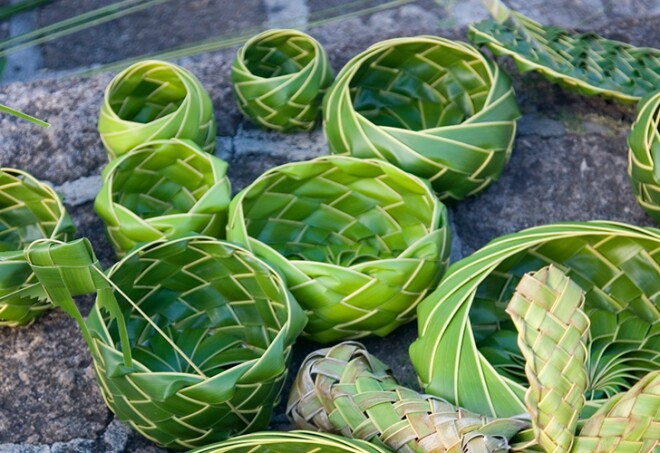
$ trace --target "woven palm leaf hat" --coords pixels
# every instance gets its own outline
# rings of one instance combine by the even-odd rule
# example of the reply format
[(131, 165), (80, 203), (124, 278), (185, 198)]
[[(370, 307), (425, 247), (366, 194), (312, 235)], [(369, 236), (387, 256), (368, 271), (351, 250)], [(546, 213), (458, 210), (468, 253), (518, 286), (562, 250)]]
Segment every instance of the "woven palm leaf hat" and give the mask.
[(25, 172), (10, 168), (0, 168), (0, 325), (13, 326), (29, 324), (37, 317), (53, 306), (46, 300), (35, 296), (31, 291), (38, 283), (23, 255), (24, 248), (36, 240), (45, 239), (70, 240), (75, 232), (75, 228), (59, 196), (52, 188)]
[[(191, 236), (168, 241), (157, 241), (135, 250), (103, 274), (86, 239), (68, 243), (48, 242), (34, 243), (27, 252), (27, 257), (47, 296), (77, 320), (90, 349), (99, 386), (107, 405), (116, 415), (146, 437), (164, 447), (182, 449), (202, 446), (244, 433), (265, 429), (285, 381), (292, 345), (305, 325), (306, 317), (274, 270), (249, 252), (235, 245), (205, 236)], [(87, 319), (83, 319), (71, 296), (97, 291), (96, 303)]]
[(287, 29), (268, 30), (253, 37), (238, 51), (231, 68), (231, 78), (236, 99), (241, 112), (255, 123), (264, 127), (281, 131), (309, 130), (313, 128), (319, 115), (322, 97), (326, 89), (333, 81), (333, 72), (324, 49), (314, 38), (300, 31)]
[(98, 123), (98, 128), (102, 141), (111, 160), (148, 141), (175, 138), (190, 139), (206, 152), (214, 152), (216, 144), (216, 126), (211, 99), (197, 78), (184, 68), (168, 62), (153, 60), (145, 60), (131, 66), (117, 75), (106, 88)]
[(227, 162), (205, 152), (189, 140), (171, 139), (146, 143), (110, 162), (103, 172), (103, 184), (95, 202), (95, 209), (104, 222), (110, 241), (118, 255), (122, 256), (138, 244), (195, 233), (217, 237), (224, 237), (228, 207), (231, 197), (230, 182), (226, 176)]
[(450, 248), (450, 239), (446, 208), (434, 195), (426, 182), (383, 161), (353, 158), (348, 156), (327, 156), (308, 161), (286, 164), (266, 172), (233, 199), (230, 208), (227, 239), (245, 246), (277, 268), (285, 277), (288, 287), (311, 318), (305, 332), (311, 339), (322, 342), (373, 335), (383, 336), (415, 317), (415, 306), (437, 282), (446, 269)]
[(458, 200), (477, 193), (498, 178), (510, 156), (516, 128), (516, 119), (520, 116), (510, 79), (499, 67), (470, 45), (433, 36), (420, 36), (387, 40), (375, 44), (349, 61), (339, 74), (324, 99), (324, 128), (332, 153), (349, 153), (354, 157), (384, 159), (411, 173), (429, 180), (441, 200)]

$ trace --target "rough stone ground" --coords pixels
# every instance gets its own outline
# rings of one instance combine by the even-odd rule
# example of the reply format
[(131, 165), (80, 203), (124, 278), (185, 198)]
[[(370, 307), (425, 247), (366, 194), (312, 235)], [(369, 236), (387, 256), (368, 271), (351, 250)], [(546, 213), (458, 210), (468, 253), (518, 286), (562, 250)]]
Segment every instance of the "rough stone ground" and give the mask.
[[(454, 259), (465, 256), (495, 237), (535, 225), (564, 220), (611, 219), (642, 225), (653, 225), (634, 200), (626, 173), (627, 156), (626, 135), (634, 114), (634, 106), (621, 106), (598, 99), (588, 99), (567, 93), (534, 75), (514, 78), (523, 115), (512, 158), (501, 179), (482, 194), (451, 207), (454, 231)], [(59, 310), (53, 310), (30, 327), (0, 331), (0, 452), (154, 452), (160, 450), (114, 419), (103, 403), (94, 381), (89, 354), (74, 322)], [(50, 181), (60, 190), (78, 227), (79, 235), (90, 237), (105, 267), (113, 262), (113, 256), (92, 205), (106, 157), (96, 132), (96, 121), (103, 89), (111, 77), (110, 73), (85, 79), (67, 78), (11, 84), (0, 88), (0, 101), (51, 121), (51, 129), (43, 130), (4, 116), (0, 117), (0, 165), (26, 169), (39, 178)], [(184, 60), (183, 64), (198, 75), (212, 96), (219, 124), (218, 155), (228, 160), (233, 188), (239, 190), (268, 168), (288, 161), (305, 159), (327, 153), (325, 140), (320, 129), (308, 134), (284, 135), (257, 129), (239, 116), (230, 91), (228, 70), (235, 48)], [(465, 39), (465, 23), (483, 16), (479, 0), (469, 0), (441, 7), (431, 1), (417, 2), (383, 12), (309, 29), (326, 47), (335, 68), (339, 69), (352, 55), (383, 38), (427, 33)], [(652, 0), (612, 2), (608, 0), (513, 1), (536, 19), (567, 25), (581, 25), (576, 20), (589, 12), (589, 23), (603, 34), (639, 45), (660, 47), (660, 3)], [(416, 379), (406, 351), (416, 336), (415, 322), (384, 339), (366, 339), (367, 348), (388, 362), (405, 385), (416, 386)], [(320, 8), (342, 4), (341, 0), (268, 1), (253, 10), (259, 22), (287, 15), (287, 6), (310, 15)], [(92, 32), (84, 38), (42, 49), (46, 65), (63, 64), (58, 57), (89, 51), (103, 33)], [(292, 367), (294, 374), (304, 356), (318, 345), (302, 342), (298, 343)], [(272, 422), (273, 429), (290, 428), (280, 406)], [(120, 49), (120, 45), (99, 52), (98, 62)], [(59, 14), (54, 5), (39, 12), (40, 17)], [(87, 311), (93, 300), (85, 298), (79, 304)], [(56, 4), (80, 4), (71, 0), (59, 0)], [(234, 3), (248, 6), (252, 0), (242, 0)], [(84, 2), (85, 8), (102, 2)], [(504, 67), (515, 73), (509, 61)], [(192, 2), (212, 6), (215, 2)]]

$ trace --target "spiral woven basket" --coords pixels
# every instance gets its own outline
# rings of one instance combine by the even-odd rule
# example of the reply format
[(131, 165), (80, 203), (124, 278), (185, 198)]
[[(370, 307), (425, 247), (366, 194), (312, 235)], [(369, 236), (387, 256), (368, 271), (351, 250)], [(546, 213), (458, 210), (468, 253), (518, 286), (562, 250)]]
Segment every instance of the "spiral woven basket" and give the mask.
[(138, 244), (163, 239), (171, 239), (192, 233), (197, 233), (214, 237), (224, 237), (231, 193), (230, 182), (226, 176), (227, 166), (226, 162), (200, 150), (194, 143), (187, 140), (172, 139), (145, 143), (110, 163), (103, 172), (103, 184), (95, 202), (95, 209), (104, 222), (110, 241), (118, 255), (122, 256)]
[(289, 29), (268, 30), (253, 37), (238, 51), (231, 68), (231, 78), (236, 99), (241, 112), (255, 123), (264, 127), (285, 132), (299, 130), (309, 130), (313, 128), (320, 112), (321, 101), (324, 93), (333, 80), (333, 72), (324, 49), (314, 38), (300, 31)]
[(304, 162), (291, 163), (269, 170), (232, 200), (227, 235), (229, 240), (242, 244), (277, 268), (285, 277), (289, 289), (311, 317), (305, 332), (312, 339), (322, 342), (361, 337), (373, 334), (383, 336), (414, 318), (416, 305), (437, 282), (446, 269), (450, 248), (450, 239), (446, 208), (439, 202), (425, 182), (385, 162), (341, 156), (327, 156)]
[[(116, 415), (146, 437), (164, 447), (182, 449), (204, 446), (237, 435), (265, 428), (284, 384), (292, 345), (305, 324), (306, 317), (274, 270), (247, 251), (229, 243), (201, 235), (167, 241), (154, 242), (134, 251), (111, 268), (106, 277), (99, 269), (88, 242), (84, 240), (68, 244), (48, 243), (35, 245), (28, 251), (28, 258), (48, 297), (77, 320), (88, 343), (101, 392), (108, 406)], [(70, 296), (98, 291), (96, 303), (87, 319), (83, 319)]]
[(23, 255), (24, 248), (34, 241), (40, 239), (48, 239), (69, 240), (75, 232), (75, 227), (65, 209), (60, 198), (54, 190), (25, 172), (10, 168), (0, 168), (0, 326), (15, 326), (28, 324), (53, 306), (48, 301), (35, 295), (32, 291), (38, 283)]
[(175, 138), (188, 139), (194, 142), (205, 151), (212, 153), (216, 145), (216, 127), (212, 102), (201, 83), (193, 74), (181, 67), (164, 61), (148, 60), (134, 64), (118, 74), (106, 88), (98, 123), (98, 128), (102, 141), (111, 160), (148, 141)]
[(544, 26), (523, 15), (508, 8), (499, 0), (484, 0), (494, 19), (469, 25), (468, 37), (477, 46), (485, 45), (497, 56), (509, 56), (513, 58), (520, 72), (534, 71), (551, 81), (578, 93), (589, 96), (596, 95), (624, 102), (636, 102), (649, 93), (657, 90), (660, 79), (660, 50), (651, 48), (639, 48), (622, 42), (606, 39), (592, 33), (578, 33), (554, 26)]
[(660, 224), (660, 90), (642, 100), (639, 105), (637, 119), (633, 125), (628, 139), (629, 147), (629, 163), (628, 170), (637, 200), (645, 211)]
[(499, 177), (510, 155), (516, 128), (516, 119), (520, 116), (510, 79), (499, 67), (470, 45), (432, 36), (420, 36), (393, 39), (377, 43), (348, 62), (328, 91), (324, 103), (324, 128), (332, 153), (349, 153), (357, 158), (373, 157), (386, 160), (413, 174), (430, 180), (441, 200), (459, 200), (482, 190)]

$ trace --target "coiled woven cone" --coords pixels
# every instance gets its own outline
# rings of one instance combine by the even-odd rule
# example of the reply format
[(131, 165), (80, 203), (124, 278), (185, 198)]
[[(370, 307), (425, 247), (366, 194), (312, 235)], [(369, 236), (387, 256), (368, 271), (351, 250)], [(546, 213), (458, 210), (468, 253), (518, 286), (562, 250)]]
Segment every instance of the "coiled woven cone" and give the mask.
[(450, 247), (450, 240), (446, 209), (435, 197), (426, 183), (385, 162), (357, 159), (345, 156), (328, 156), (305, 162), (291, 163), (269, 170), (231, 200), (227, 239), (244, 245), (276, 267), (285, 276), (288, 287), (311, 318), (305, 332), (312, 339), (322, 342), (361, 337), (373, 334), (384, 336), (399, 326), (414, 318), (416, 305), (437, 282), (446, 268)]
[(597, 95), (625, 102), (634, 102), (657, 89), (660, 82), (660, 50), (651, 48), (638, 48), (622, 42), (605, 39), (593, 33), (576, 33), (556, 26), (544, 26), (508, 8), (500, 0), (483, 0), (494, 19), (471, 24), (468, 33), (470, 40), (477, 46), (485, 45), (497, 56), (512, 56), (520, 72), (536, 71), (546, 78), (567, 88), (585, 95)]
[(145, 143), (110, 163), (103, 172), (103, 184), (95, 202), (95, 209), (105, 223), (110, 241), (118, 255), (122, 256), (138, 244), (163, 239), (170, 239), (193, 233), (197, 233), (217, 237), (224, 237), (229, 203), (231, 198), (230, 182), (226, 176), (227, 164), (222, 160), (200, 150), (194, 143), (187, 140), (172, 139)]
[(629, 163), (628, 170), (637, 199), (640, 204), (648, 214), (660, 224), (660, 91), (650, 95), (639, 103), (637, 120), (633, 125), (628, 139), (629, 147)]
[(530, 425), (522, 419), (491, 419), (474, 414), (454, 406), (439, 398), (422, 394), (399, 385), (387, 366), (373, 356), (360, 343), (346, 342), (330, 348), (317, 351), (309, 355), (303, 363), (290, 394), (287, 412), (296, 426), (303, 429), (320, 430), (366, 440), (401, 453), (484, 452), (508, 452), (508, 440), (519, 431)]
[(440, 199), (457, 200), (479, 192), (499, 177), (510, 155), (516, 128), (516, 119), (520, 116), (510, 79), (499, 67), (470, 45), (430, 36), (393, 39), (377, 43), (347, 63), (328, 92), (324, 101), (324, 129), (333, 153), (349, 153), (356, 157), (374, 157), (386, 160), (413, 174), (430, 180)]
[[(305, 325), (305, 316), (274, 270), (244, 249), (209, 237), (193, 236), (169, 241), (154, 242), (134, 251), (110, 269), (106, 278), (100, 270), (87, 241), (64, 244), (51, 242), (32, 246), (27, 256), (48, 296), (77, 320), (89, 345), (102, 395), (112, 411), (146, 437), (167, 448), (186, 449), (219, 441), (235, 435), (265, 428), (284, 384), (292, 344)], [(87, 319), (83, 320), (70, 296), (90, 292), (98, 291), (96, 303)]]
[(15, 326), (28, 324), (53, 306), (47, 301), (32, 293), (38, 283), (23, 255), (23, 249), (37, 239), (46, 239), (69, 240), (75, 232), (75, 227), (65, 209), (60, 198), (54, 190), (25, 172), (10, 168), (0, 168), (0, 326)]
[(175, 138), (188, 139), (194, 142), (206, 152), (214, 152), (216, 144), (216, 126), (211, 99), (199, 81), (193, 74), (181, 67), (164, 61), (148, 60), (134, 64), (118, 74), (106, 88), (98, 124), (98, 129), (103, 143), (111, 160), (148, 141)]
[(256, 123), (264, 127), (281, 131), (308, 130), (313, 129), (320, 111), (321, 102), (324, 92), (333, 80), (333, 72), (324, 49), (314, 38), (300, 31), (287, 29), (268, 30), (253, 37), (239, 50), (231, 67), (231, 77), (234, 93), (242, 113)]

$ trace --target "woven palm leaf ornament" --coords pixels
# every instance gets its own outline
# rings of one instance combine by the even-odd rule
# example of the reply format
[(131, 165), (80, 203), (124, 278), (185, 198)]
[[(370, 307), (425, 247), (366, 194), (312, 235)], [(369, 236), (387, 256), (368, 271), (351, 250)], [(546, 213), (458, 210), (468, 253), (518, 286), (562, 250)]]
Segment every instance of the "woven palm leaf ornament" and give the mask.
[(230, 208), (227, 239), (245, 246), (277, 268), (284, 276), (290, 290), (311, 317), (305, 331), (307, 336), (316, 341), (325, 342), (375, 335), (383, 336), (414, 318), (416, 305), (435, 285), (446, 268), (450, 249), (450, 239), (446, 208), (433, 194), (427, 183), (385, 162), (341, 156), (327, 156), (304, 162), (291, 163), (269, 170), (233, 199)]
[(324, 49), (314, 38), (300, 31), (289, 29), (272, 29), (256, 35), (249, 40), (238, 51), (231, 68), (231, 77), (234, 94), (241, 112), (255, 123), (267, 128), (285, 132), (299, 130), (310, 130), (315, 126), (320, 110), (323, 94), (333, 80), (333, 72)]
[[(135, 250), (103, 274), (87, 239), (69, 243), (50, 242), (33, 243), (27, 252), (27, 257), (47, 296), (77, 320), (90, 349), (99, 386), (107, 405), (116, 415), (146, 437), (166, 448), (188, 449), (224, 440), (232, 436), (265, 428), (284, 384), (292, 345), (304, 326), (306, 318), (276, 272), (249, 252), (232, 244), (203, 236), (191, 236), (169, 241), (157, 241)], [(83, 319), (71, 296), (97, 292), (96, 303), (87, 319)]]
[(387, 40), (375, 44), (349, 61), (339, 74), (324, 99), (324, 128), (332, 153), (349, 153), (354, 157), (384, 159), (413, 174), (430, 180), (441, 200), (459, 200), (482, 190), (499, 177), (510, 156), (516, 128), (516, 119), (520, 116), (510, 79), (499, 67), (470, 45), (432, 36), (420, 36)]
[(29, 324), (37, 317), (53, 306), (46, 300), (33, 293), (39, 284), (24, 257), (24, 249), (35, 240), (43, 239), (70, 240), (75, 232), (75, 228), (58, 194), (51, 188), (25, 172), (10, 168), (0, 168), (0, 325), (13, 326)]
[(226, 176), (227, 166), (226, 162), (201, 150), (190, 140), (171, 139), (146, 143), (110, 162), (103, 172), (103, 184), (95, 203), (95, 209), (104, 222), (110, 241), (118, 255), (122, 256), (138, 244), (166, 238), (170, 239), (193, 233), (224, 238), (229, 203), (231, 196), (230, 182)]
[(184, 68), (168, 62), (153, 60), (145, 60), (129, 67), (117, 75), (106, 88), (98, 123), (98, 128), (102, 141), (111, 160), (148, 141), (175, 138), (188, 139), (194, 142), (206, 152), (214, 152), (216, 144), (216, 127), (212, 102), (208, 94), (195, 76)]
[(486, 20), (470, 25), (469, 38), (477, 46), (485, 45), (497, 56), (509, 56), (513, 58), (520, 72), (535, 71), (553, 82), (585, 95), (597, 95), (625, 102), (636, 102), (646, 95), (656, 90), (660, 84), (660, 50), (651, 48), (639, 48), (622, 42), (606, 39), (592, 33), (577, 33), (559, 27), (542, 25), (507, 7), (499, 0), (484, 0), (485, 5), (491, 13), (493, 20)]

